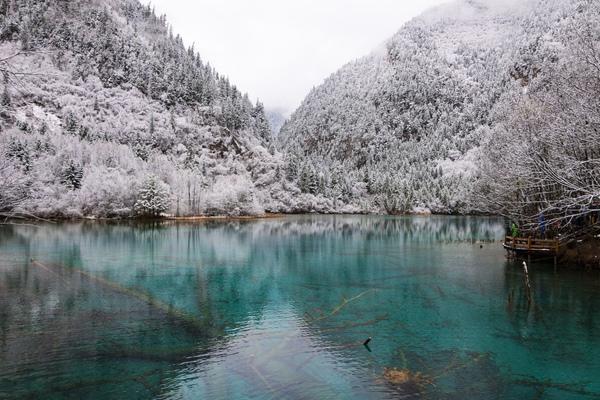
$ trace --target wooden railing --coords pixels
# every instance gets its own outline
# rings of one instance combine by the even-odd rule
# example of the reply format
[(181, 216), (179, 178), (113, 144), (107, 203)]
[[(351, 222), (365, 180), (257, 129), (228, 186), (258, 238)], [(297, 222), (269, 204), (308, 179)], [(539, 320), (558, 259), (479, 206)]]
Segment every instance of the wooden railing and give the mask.
[(560, 249), (560, 241), (557, 239), (537, 239), (529, 237), (525, 238), (506, 236), (504, 243), (504, 247), (510, 250), (520, 251), (539, 252), (544, 252), (559, 253)]

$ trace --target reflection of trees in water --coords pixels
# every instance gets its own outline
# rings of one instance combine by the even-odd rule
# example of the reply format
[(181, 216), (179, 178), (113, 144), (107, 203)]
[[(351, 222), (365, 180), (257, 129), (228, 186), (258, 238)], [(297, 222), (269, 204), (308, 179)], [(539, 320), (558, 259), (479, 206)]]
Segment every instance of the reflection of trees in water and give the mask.
[[(529, 303), (524, 282), (524, 272), (520, 261), (508, 261), (505, 266), (504, 290), (506, 301), (506, 313), (509, 323), (510, 329), (498, 329), (495, 336), (520, 349), (523, 354), (544, 354), (545, 361), (549, 360), (585, 371), (597, 368), (596, 360), (593, 355), (594, 344), (597, 340), (597, 333), (600, 329), (597, 317), (597, 311), (600, 307), (600, 299), (597, 295), (598, 285), (590, 285), (590, 275), (581, 271), (562, 270), (559, 274), (555, 273), (550, 263), (538, 263), (530, 265), (529, 272), (532, 290), (532, 303)], [(599, 393), (590, 391), (588, 385), (594, 382), (582, 381), (568, 378), (569, 374), (565, 374), (564, 381), (537, 378), (528, 374), (524, 374), (511, 383), (516, 387), (527, 388), (541, 398), (548, 392), (565, 396), (598, 398)]]
[(600, 324), (597, 318), (597, 311), (600, 307), (600, 299), (597, 295), (598, 285), (589, 285), (590, 274), (584, 272), (564, 270), (559, 274), (554, 273), (550, 265), (538, 264), (530, 268), (530, 276), (532, 291), (532, 305), (528, 304), (524, 280), (524, 272), (519, 262), (507, 262), (505, 268), (505, 293), (507, 304), (507, 312), (514, 331), (501, 333), (525, 346), (539, 346), (547, 351), (560, 357), (564, 352), (564, 339), (574, 338), (591, 339), (596, 332), (600, 331)]
[[(251, 221), (208, 221), (194, 224), (182, 222), (139, 222), (121, 223), (87, 222), (68, 224), (52, 225), (43, 225), (24, 235), (32, 240), (41, 239), (49, 233), (56, 242), (75, 241), (82, 243), (87, 241), (106, 246), (125, 242), (136, 247), (144, 247), (146, 251), (166, 239), (172, 239), (181, 231), (185, 232), (185, 239), (194, 242), (193, 231), (200, 235), (225, 233), (230, 240), (233, 233), (234, 240), (239, 240), (243, 242), (272, 237), (289, 236), (333, 235), (345, 238), (360, 237), (364, 239), (393, 236), (397, 239), (409, 240), (413, 242), (449, 242), (479, 240), (496, 240), (502, 238), (504, 233), (503, 220), (492, 217), (448, 217), (442, 216), (420, 217), (335, 216), (334, 216), (301, 216)], [(107, 228), (112, 233), (106, 236)], [(18, 230), (24, 228), (14, 227)]]
[(384, 217), (362, 216), (303, 216), (274, 220), (270, 220), (255, 224), (248, 224), (247, 228), (253, 230), (255, 234), (270, 236), (283, 235), (294, 237), (298, 236), (323, 235), (333, 235), (337, 237), (371, 239), (393, 237), (397, 240), (409, 241), (415, 243), (450, 242), (474, 240), (493, 240), (501, 238), (504, 232), (501, 219), (495, 218), (446, 217), (442, 216), (420, 217)]
[[(223, 336), (223, 331), (209, 322), (188, 319), (180, 313), (124, 288), (97, 280), (74, 269), (46, 264), (32, 263), (4, 270), (0, 280), (7, 284), (7, 290), (0, 294), (2, 309), (2, 336), (0, 351), (0, 371), (3, 376), (23, 377), (0, 383), (0, 392), (11, 392), (14, 396), (32, 395), (41, 389), (45, 395), (86, 393), (114, 383), (141, 385), (155, 394), (159, 392), (161, 381), (177, 374), (173, 368), (193, 356), (211, 357), (209, 341)], [(39, 389), (32, 385), (28, 377), (43, 373), (47, 378)], [(146, 396), (138, 390), (141, 399)]]
[[(127, 382), (160, 389), (159, 383), (174, 373), (173, 369), (190, 357), (209, 357), (212, 352), (227, 344), (225, 329), (236, 329), (246, 323), (248, 317), (259, 318), (273, 284), (272, 277), (267, 273), (257, 276), (252, 268), (243, 268), (242, 264), (253, 263), (252, 257), (241, 257), (230, 263), (211, 246), (211, 241), (218, 241), (222, 235), (207, 240), (203, 229), (174, 229), (161, 226), (109, 226), (83, 223), (41, 227), (37, 230), (21, 234), (22, 227), (2, 232), (1, 252), (15, 247), (53, 250), (25, 253), (23, 263), (4, 270), (0, 275), (1, 295), (2, 328), (1, 370), (16, 374), (27, 364), (44, 371), (50, 362), (59, 362), (51, 376), (69, 377), (68, 382), (47, 382), (46, 392), (69, 390), (88, 390), (96, 385)], [(10, 388), (14, 393), (29, 390), (27, 382), (20, 380), (21, 385)], [(89, 373), (98, 368), (98, 372), (81, 378), (81, 382), (75, 384), (80, 369)], [(133, 364), (120, 372), (116, 362), (120, 360)], [(29, 263), (31, 257), (45, 261)], [(8, 237), (21, 239), (17, 247), (15, 239), (8, 241)], [(204, 263), (217, 268), (203, 268)], [(55, 357), (69, 361), (62, 364)]]
[[(226, 351), (230, 338), (226, 332), (241, 329), (251, 321), (260, 321), (271, 298), (290, 304), (306, 334), (343, 359), (363, 350), (360, 343), (375, 331), (394, 332), (386, 338), (376, 338), (376, 345), (390, 346), (390, 353), (376, 361), (379, 369), (368, 370), (368, 379), (381, 379), (384, 366), (409, 369), (432, 377), (437, 385), (456, 390), (455, 394), (428, 387), (439, 398), (464, 398), (469, 389), (493, 393), (500, 379), (494, 359), (488, 354), (442, 349), (442, 344), (431, 344), (432, 337), (421, 337), (416, 320), (431, 329), (453, 330), (455, 321), (445, 314), (449, 307), (462, 307), (494, 275), (473, 275), (434, 285), (422, 282), (436, 282), (445, 254), (437, 243), (498, 239), (504, 233), (501, 219), (438, 217), (331, 217), (294, 217), (271, 220), (197, 223), (114, 224), (88, 223), (45, 225), (33, 230), (14, 226), (9, 233), (1, 229), (0, 253), (25, 248), (24, 261), (31, 257), (59, 265), (61, 280), (52, 279), (42, 271), (21, 265), (0, 273), (0, 284), (11, 288), (9, 296), (0, 297), (2, 317), (2, 355), (9, 347), (25, 353), (24, 361), (43, 366), (48, 355), (60, 348), (66, 358), (78, 359), (76, 366), (65, 364), (56, 370), (57, 374), (77, 376), (77, 370), (98, 370), (97, 375), (118, 384), (120, 380), (144, 387), (156, 396), (165, 381), (174, 382), (190, 357), (204, 360)], [(585, 308), (585, 296), (575, 295), (574, 288), (558, 286), (536, 271), (532, 274), (536, 303), (542, 308), (529, 315), (520, 305), (520, 276), (506, 270), (506, 296), (515, 289), (514, 308), (510, 317), (515, 332), (496, 332), (513, 337), (533, 323), (543, 339), (549, 327), (557, 328), (558, 319), (585, 332), (598, 331), (591, 307)], [(79, 269), (154, 298), (157, 304), (92, 281), (75, 271)], [(421, 311), (434, 316), (406, 315), (407, 321), (394, 316), (399, 307)], [(177, 317), (177, 313), (193, 316), (206, 331), (198, 331)], [(404, 253), (410, 252), (416, 244), (419, 261), (405, 262)], [(39, 335), (19, 335), (19, 325), (43, 332)], [(118, 360), (126, 360), (132, 364), (120, 372), (112, 369)], [(564, 309), (573, 307), (573, 315), (563, 320)], [(83, 379), (90, 387), (103, 382)], [(476, 314), (465, 318), (481, 319), (487, 316)], [(552, 311), (563, 313), (555, 322)], [(398, 388), (391, 386), (389, 392), (397, 394)], [(67, 387), (65, 382), (56, 382), (57, 387)], [(406, 343), (413, 343), (415, 348), (405, 349)], [(558, 345), (550, 348), (559, 356)], [(30, 318), (37, 312), (37, 322)], [(307, 351), (298, 345), (297, 352)]]
[(31, 246), (30, 233), (33, 228), (27, 228), (23, 226), (19, 226), (7, 224), (8, 225), (0, 225), (0, 266), (4, 263), (10, 260), (14, 261), (17, 260), (27, 259), (31, 251)]

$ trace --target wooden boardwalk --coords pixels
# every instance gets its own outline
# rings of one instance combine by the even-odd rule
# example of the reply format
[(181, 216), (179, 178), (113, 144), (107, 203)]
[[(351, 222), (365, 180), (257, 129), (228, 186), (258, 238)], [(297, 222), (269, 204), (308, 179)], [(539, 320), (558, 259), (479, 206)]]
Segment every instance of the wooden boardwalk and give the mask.
[(503, 245), (508, 250), (516, 253), (535, 254), (558, 255), (560, 251), (560, 239), (543, 239), (525, 238), (506, 236)]

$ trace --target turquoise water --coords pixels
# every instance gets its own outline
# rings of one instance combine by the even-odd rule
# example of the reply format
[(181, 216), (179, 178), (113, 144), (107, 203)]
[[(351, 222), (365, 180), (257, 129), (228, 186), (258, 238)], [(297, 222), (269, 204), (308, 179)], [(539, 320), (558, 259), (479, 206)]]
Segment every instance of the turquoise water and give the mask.
[[(503, 237), (503, 221), (495, 218), (453, 217), (378, 217), (307, 216), (245, 222), (137, 224), (76, 223), (0, 227), (0, 398), (87, 399), (374, 399), (402, 398), (447, 399), (600, 399), (600, 277), (598, 273), (569, 271), (538, 262), (530, 267), (534, 301), (528, 306), (520, 264), (508, 261), (498, 241)], [(373, 337), (368, 347), (362, 346), (367, 337)]]

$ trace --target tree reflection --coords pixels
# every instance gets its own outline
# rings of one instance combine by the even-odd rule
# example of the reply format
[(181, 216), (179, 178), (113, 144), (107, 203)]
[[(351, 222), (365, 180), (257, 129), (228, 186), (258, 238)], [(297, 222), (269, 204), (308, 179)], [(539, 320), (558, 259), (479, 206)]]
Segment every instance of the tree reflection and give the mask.
[[(433, 384), (416, 385), (437, 398), (460, 398), (480, 392), (483, 399), (504, 387), (506, 365), (521, 356), (496, 354), (489, 346), (510, 343), (540, 355), (548, 351), (564, 362), (590, 363), (589, 356), (578, 352), (588, 343), (596, 343), (598, 327), (593, 314), (596, 301), (589, 281), (554, 276), (552, 271), (533, 270), (534, 308), (524, 307), (520, 270), (504, 263), (504, 252), (498, 245), (474, 246), (503, 238), (503, 221), (495, 218), (442, 217), (300, 216), (279, 219), (196, 223), (80, 223), (0, 228), (0, 254), (11, 255), (0, 261), (0, 374), (0, 389), (21, 396), (68, 393), (89, 397), (179, 397), (194, 381), (194, 389), (208, 397), (217, 397), (250, 385), (256, 398), (266, 394), (292, 398), (336, 393), (341, 389), (331, 383), (350, 379), (353, 387), (364, 387), (364, 397), (378, 391), (385, 397), (397, 397), (403, 390), (385, 381), (385, 371), (394, 371), (408, 377), (427, 377)], [(366, 337), (373, 337), (371, 354), (361, 346)], [(528, 396), (532, 387), (522, 384), (516, 392)], [(581, 345), (568, 342), (583, 336), (589, 336)], [(231, 376), (231, 381), (208, 381)], [(568, 354), (561, 354), (560, 346), (569, 348)], [(309, 384), (294, 387), (299, 379)]]

